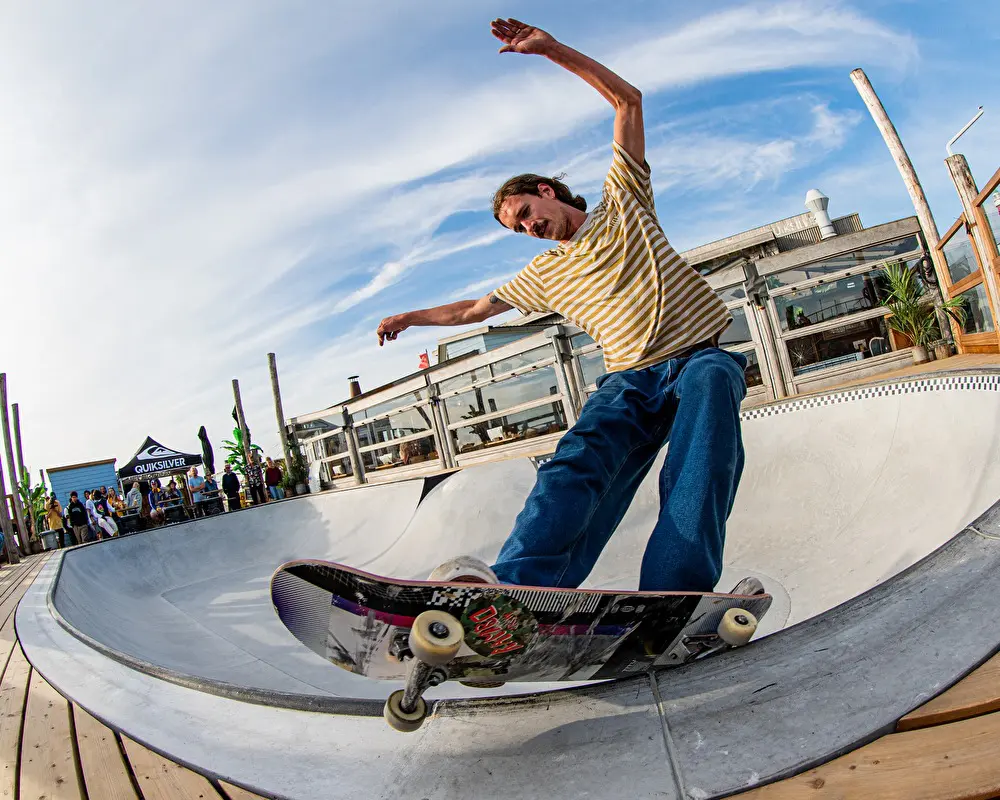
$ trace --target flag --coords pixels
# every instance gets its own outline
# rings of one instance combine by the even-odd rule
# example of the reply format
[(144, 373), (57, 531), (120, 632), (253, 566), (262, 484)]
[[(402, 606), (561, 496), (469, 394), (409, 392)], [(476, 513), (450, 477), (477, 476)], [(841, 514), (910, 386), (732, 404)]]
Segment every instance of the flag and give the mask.
[(426, 351), (419, 355), (419, 369), (425, 369), (429, 368), (429, 357)]

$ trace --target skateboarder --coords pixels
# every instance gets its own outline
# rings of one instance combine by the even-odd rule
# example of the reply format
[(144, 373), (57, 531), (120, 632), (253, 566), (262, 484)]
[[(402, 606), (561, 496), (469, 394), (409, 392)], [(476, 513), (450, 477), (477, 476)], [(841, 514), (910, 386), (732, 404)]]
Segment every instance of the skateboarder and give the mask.
[[(505, 284), (481, 298), (386, 317), (376, 330), (380, 345), (413, 325), (456, 325), (479, 322), (510, 309), (557, 312), (589, 333), (602, 347), (607, 370), (572, 428), (562, 437), (551, 460), (539, 467), (537, 481), (491, 571), (476, 559), (458, 558), (436, 569), (430, 580), (474, 579), (522, 585), (577, 587), (586, 579), (662, 446), (671, 442), (659, 477), (661, 509), (641, 562), (639, 590), (711, 591), (720, 577), (726, 524), (745, 462), (738, 411), (746, 392), (744, 356), (718, 349), (719, 336), (733, 318), (707, 282), (672, 249), (657, 219), (645, 150), (641, 93), (615, 73), (539, 29), (512, 19), (492, 22), (491, 33), (503, 43), (500, 52), (540, 55), (581, 77), (615, 108), (611, 166), (598, 204), (588, 214), (586, 201), (557, 179), (531, 174), (512, 177), (493, 196), (495, 219), (513, 231), (556, 243)], [(733, 592), (753, 593), (759, 587), (739, 585)], [(559, 113), (556, 97), (545, 113)]]

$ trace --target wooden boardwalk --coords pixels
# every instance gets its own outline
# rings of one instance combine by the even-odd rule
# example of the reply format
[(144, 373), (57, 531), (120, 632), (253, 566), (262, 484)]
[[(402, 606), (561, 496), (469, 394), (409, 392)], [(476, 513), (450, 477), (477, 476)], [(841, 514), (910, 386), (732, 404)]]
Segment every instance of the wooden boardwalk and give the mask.
[(0, 797), (4, 800), (262, 800), (263, 796), (208, 778), (176, 764), (106, 727), (83, 709), (66, 700), (31, 667), (17, 641), (14, 629), (14, 612), (16, 605), (49, 556), (45, 555), (27, 557), (18, 565), (0, 568), (0, 764)]

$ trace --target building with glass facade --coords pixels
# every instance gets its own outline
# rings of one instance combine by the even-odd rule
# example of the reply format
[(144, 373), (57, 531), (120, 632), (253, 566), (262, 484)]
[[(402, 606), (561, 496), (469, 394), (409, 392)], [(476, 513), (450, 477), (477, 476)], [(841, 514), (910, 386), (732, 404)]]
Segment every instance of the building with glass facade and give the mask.
[[(437, 364), (320, 411), (290, 419), (289, 428), (325, 489), (390, 480), (507, 457), (550, 453), (561, 435), (573, 422), (605, 368), (600, 347), (583, 331), (554, 314), (532, 314), (509, 323), (489, 326), (440, 340)], [(698, 247), (683, 254), (727, 303), (735, 321), (722, 335), (721, 346), (747, 356), (748, 406), (899, 368), (912, 360), (908, 343), (887, 329), (883, 266), (898, 261), (915, 268), (922, 281), (933, 273), (915, 216), (865, 228), (856, 214), (829, 221), (823, 238), (820, 218), (804, 213)]]

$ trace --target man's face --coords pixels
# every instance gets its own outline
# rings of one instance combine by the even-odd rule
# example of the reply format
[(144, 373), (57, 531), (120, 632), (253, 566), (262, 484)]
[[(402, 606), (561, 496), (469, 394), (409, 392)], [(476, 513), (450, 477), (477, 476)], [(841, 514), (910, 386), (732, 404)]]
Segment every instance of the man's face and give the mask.
[(554, 190), (543, 182), (539, 187), (540, 196), (524, 194), (511, 196), (505, 199), (500, 210), (499, 217), (502, 224), (515, 232), (524, 233), (535, 238), (562, 241), (570, 238), (578, 227), (572, 222), (569, 213), (570, 207), (555, 198)]
[(229, 473), (231, 470), (231, 466), (228, 464), (227, 463), (224, 467), (224, 471), (225, 473)]
[(78, 496), (75, 492), (70, 495), (70, 500), (72, 501), (76, 501), (78, 500)]

